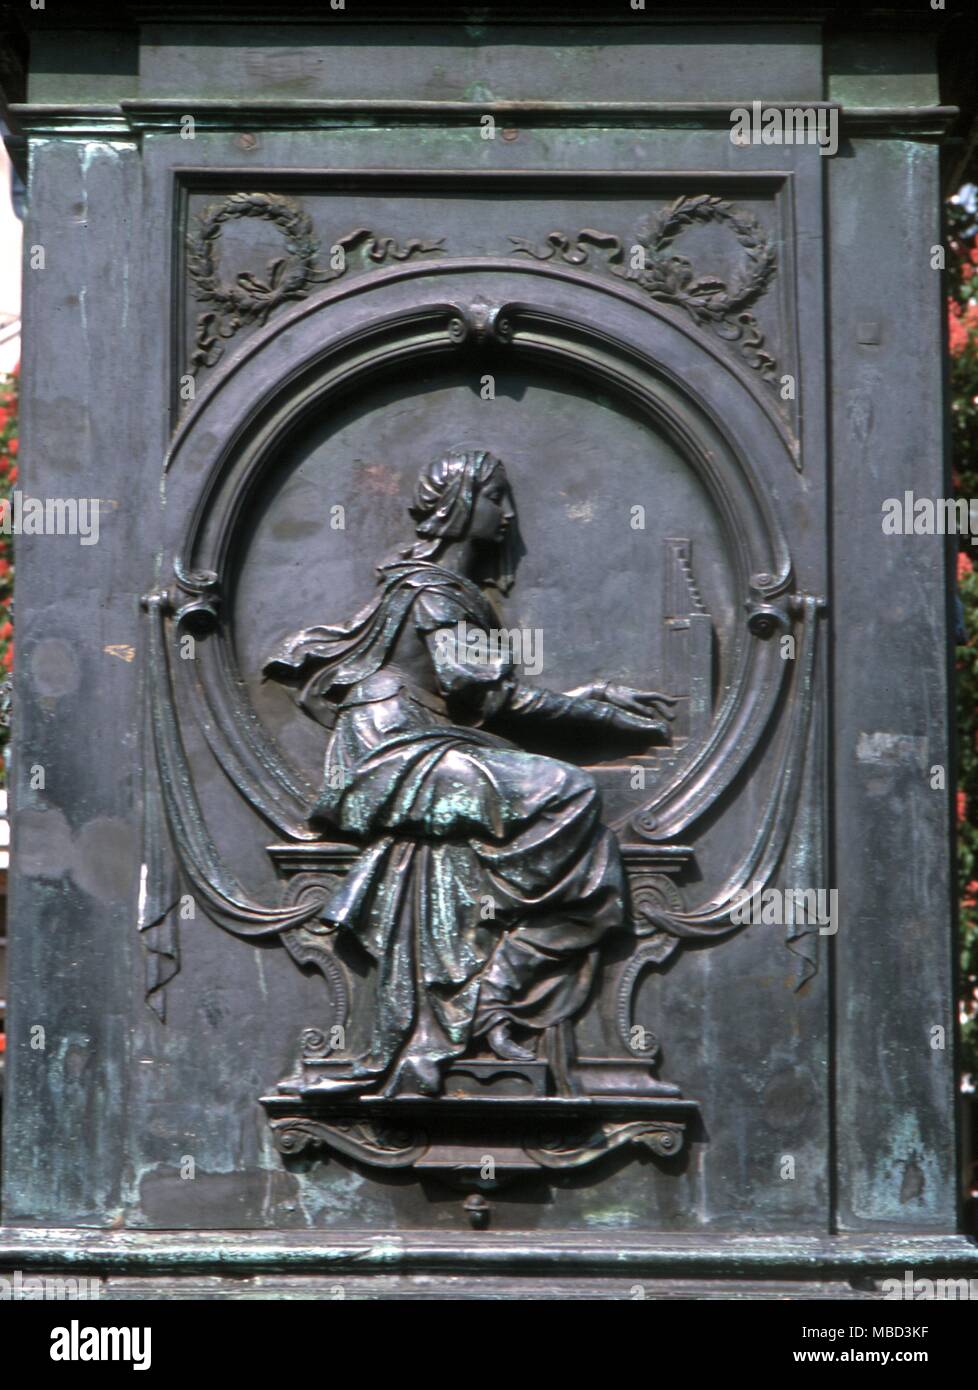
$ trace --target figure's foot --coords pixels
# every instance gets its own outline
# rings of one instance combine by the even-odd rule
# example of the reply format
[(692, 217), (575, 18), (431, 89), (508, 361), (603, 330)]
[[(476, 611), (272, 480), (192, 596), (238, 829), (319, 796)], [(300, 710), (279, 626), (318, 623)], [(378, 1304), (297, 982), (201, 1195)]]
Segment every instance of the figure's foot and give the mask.
[(385, 1067), (383, 1063), (375, 1060), (371, 1056), (362, 1057), (352, 1064), (350, 1073), (351, 1077), (358, 1079), (365, 1079), (376, 1078), (383, 1074)]
[(643, 1094), (675, 1097), (681, 1095), (681, 1089), (678, 1085), (650, 1077), (643, 1084)]
[(424, 1056), (405, 1057), (397, 1067), (390, 1081), (382, 1093), (386, 1097), (409, 1095), (436, 1096), (442, 1091), (442, 1081), (441, 1070), (437, 1062)]
[(510, 1033), (510, 1023), (504, 1019), (490, 1029), (487, 1035), (488, 1044), (497, 1057), (516, 1062), (533, 1062), (537, 1060), (535, 1053), (515, 1042)]

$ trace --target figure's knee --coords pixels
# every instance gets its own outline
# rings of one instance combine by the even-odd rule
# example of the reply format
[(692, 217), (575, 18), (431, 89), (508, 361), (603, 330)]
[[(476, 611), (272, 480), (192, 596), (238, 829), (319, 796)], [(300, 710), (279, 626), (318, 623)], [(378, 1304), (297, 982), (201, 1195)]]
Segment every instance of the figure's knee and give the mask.
[(558, 773), (556, 781), (555, 794), (564, 802), (579, 804), (589, 810), (599, 810), (601, 803), (600, 792), (594, 777), (589, 771), (571, 764), (555, 761), (554, 766)]

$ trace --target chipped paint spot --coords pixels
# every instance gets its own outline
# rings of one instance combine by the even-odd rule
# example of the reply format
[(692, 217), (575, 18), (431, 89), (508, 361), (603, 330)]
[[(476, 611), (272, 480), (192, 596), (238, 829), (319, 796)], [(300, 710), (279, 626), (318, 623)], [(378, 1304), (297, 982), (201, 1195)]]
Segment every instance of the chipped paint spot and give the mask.
[(265, 975), (263, 954), (259, 947), (255, 947), (254, 951), (259, 988), (263, 1000), (267, 1003), (268, 997), (268, 989)]
[(148, 865), (143, 861), (140, 868), (139, 889), (137, 912), (138, 921), (142, 926), (145, 922), (145, 911), (147, 896)]
[(908, 1112), (898, 1116), (891, 1131), (880, 1139), (876, 1147), (867, 1149), (863, 1171), (859, 1175), (859, 1188), (853, 1204), (854, 1213), (864, 1220), (896, 1219), (905, 1222), (911, 1217), (918, 1219), (926, 1215), (934, 1204), (939, 1202), (944, 1182), (938, 1155), (925, 1145), (917, 1116)]
[(617, 1229), (630, 1227), (639, 1220), (637, 1213), (627, 1207), (613, 1207), (584, 1214), (587, 1226), (610, 1229)]
[(80, 673), (77, 659), (71, 644), (60, 638), (44, 638), (35, 645), (30, 656), (30, 673), (35, 688), (42, 697), (58, 698), (76, 692), (80, 682)]
[(857, 761), (863, 763), (898, 765), (915, 765), (923, 769), (927, 768), (928, 741), (926, 737), (882, 732), (861, 732), (857, 743), (856, 754)]
[(358, 459), (357, 476), (358, 480), (365, 491), (373, 493), (394, 496), (398, 496), (400, 491), (400, 481), (399, 474), (387, 464), (383, 463), (362, 464)]

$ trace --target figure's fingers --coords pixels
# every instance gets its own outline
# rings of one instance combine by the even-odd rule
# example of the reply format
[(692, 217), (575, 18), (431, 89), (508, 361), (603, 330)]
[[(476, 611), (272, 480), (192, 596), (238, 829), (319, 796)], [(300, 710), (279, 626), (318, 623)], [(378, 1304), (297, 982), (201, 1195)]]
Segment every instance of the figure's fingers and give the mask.
[(644, 707), (638, 700), (631, 696), (620, 694), (613, 697), (609, 696), (609, 702), (622, 711), (629, 712), (641, 717), (646, 717), (646, 711)]
[(640, 692), (632, 692), (629, 697), (619, 696), (612, 701), (617, 708), (634, 714), (642, 718), (648, 719), (650, 710), (665, 719), (670, 721), (675, 718), (675, 711), (659, 706), (658, 697)]
[(655, 733), (663, 733), (663, 728), (661, 722), (646, 717), (642, 715), (634, 714), (621, 710), (616, 721), (622, 730)]
[(636, 698), (644, 702), (643, 713), (647, 713), (649, 708), (655, 711), (660, 717), (670, 721), (675, 718), (676, 711), (668, 707), (678, 705), (678, 697), (673, 697), (656, 692), (635, 692)]
[(679, 697), (674, 697), (660, 692), (652, 691), (633, 691), (632, 694), (634, 698), (647, 703), (658, 704), (677, 704)]
[(643, 693), (625, 685), (613, 684), (607, 687), (602, 697), (604, 701), (620, 709), (644, 715), (646, 711), (643, 702)]

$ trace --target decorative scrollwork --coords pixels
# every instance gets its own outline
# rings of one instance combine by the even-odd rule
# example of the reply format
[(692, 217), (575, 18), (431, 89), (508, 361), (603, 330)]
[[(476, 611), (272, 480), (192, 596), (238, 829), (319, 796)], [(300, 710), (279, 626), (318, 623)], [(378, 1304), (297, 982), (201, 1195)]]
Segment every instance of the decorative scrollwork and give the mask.
[(325, 1056), (330, 1050), (329, 1038), (323, 1029), (314, 1027), (309, 1027), (302, 1030), (300, 1037), (300, 1047), (303, 1056)]
[(294, 1156), (311, 1147), (332, 1149), (376, 1167), (399, 1168), (413, 1166), (428, 1148), (424, 1137), (370, 1122), (329, 1123), (306, 1116), (290, 1116), (271, 1121), (273, 1141), (279, 1152), (287, 1156)]
[(513, 339), (513, 324), (505, 305), (491, 304), (482, 296), (478, 296), (468, 305), (460, 308), (449, 324), (449, 336), (451, 341), (458, 346), (465, 344), (483, 346), (492, 343), (508, 345)]
[[(681, 196), (650, 220), (647, 236), (639, 244), (643, 253), (638, 264), (625, 264), (622, 238), (590, 227), (581, 229), (573, 239), (557, 229), (548, 234), (542, 246), (520, 238), (510, 237), (517, 254), (527, 254), (540, 261), (558, 257), (567, 264), (582, 265), (597, 251), (610, 272), (631, 282), (654, 299), (675, 305), (685, 310), (699, 327), (707, 327), (737, 347), (745, 362), (773, 386), (778, 374), (776, 360), (764, 347), (764, 335), (750, 309), (769, 287), (778, 267), (775, 249), (757, 219), (718, 195)], [(746, 268), (732, 286), (714, 276), (699, 276), (688, 258), (669, 253), (676, 239), (693, 224), (713, 222), (727, 227), (745, 252)]]
[[(765, 641), (776, 635), (784, 635), (791, 632), (795, 621), (802, 613), (804, 602), (803, 595), (788, 592), (786, 584), (782, 583), (776, 587), (772, 576), (761, 574), (752, 577), (749, 597), (745, 603), (748, 630), (755, 636)], [(825, 599), (819, 596), (815, 598), (816, 612), (825, 611)]]
[[(219, 620), (220, 590), (219, 576), (211, 570), (189, 571), (178, 556), (174, 562), (174, 573), (177, 589), (177, 599), (172, 606), (177, 628), (190, 630), (201, 635), (214, 630)], [(187, 595), (187, 602), (180, 601), (180, 595)]]
[[(281, 940), (292, 957), (301, 966), (311, 966), (320, 972), (327, 984), (336, 1024), (344, 1026), (349, 1018), (350, 987), (346, 971), (336, 958), (331, 945), (332, 926), (318, 918), (314, 918), (300, 926), (282, 933)], [(283, 892), (282, 905), (317, 904), (324, 907), (341, 882), (337, 875), (317, 873), (302, 873), (293, 877)], [(311, 1055), (329, 1050), (328, 1042), (318, 1029), (306, 1029), (303, 1034), (303, 1052)], [(315, 1033), (323, 1038), (322, 1046), (316, 1043)]]
[(642, 1029), (643, 1037), (637, 1041), (633, 1023), (634, 996), (640, 978), (647, 968), (664, 963), (679, 946), (679, 939), (661, 928), (658, 921), (664, 911), (682, 912), (683, 898), (678, 888), (666, 874), (636, 873), (630, 879), (630, 893), (633, 930), (641, 943), (629, 958), (618, 982), (616, 1015), (620, 1040), (631, 1054), (655, 1061), (660, 1054), (660, 1045), (656, 1036), (646, 1029)]
[(528, 1157), (545, 1169), (561, 1169), (582, 1167), (626, 1144), (637, 1143), (663, 1157), (672, 1157), (679, 1153), (683, 1146), (685, 1127), (682, 1123), (660, 1120), (604, 1123), (598, 1130), (586, 1133), (547, 1137), (534, 1146), (527, 1145), (525, 1151)]
[[(365, 257), (375, 264), (380, 264), (389, 259), (404, 261), (415, 255), (427, 254), (443, 248), (444, 237), (433, 240), (410, 239), (402, 248), (392, 236), (380, 237), (369, 228), (358, 228), (337, 239), (335, 246), (343, 250), (344, 256), (361, 249)], [(343, 272), (337, 267), (337, 273)]]
[(749, 608), (747, 623), (748, 628), (753, 635), (763, 640), (768, 640), (777, 633), (786, 634), (791, 631), (792, 621), (784, 608), (775, 604), (757, 604)]
[(548, 234), (542, 247), (529, 240), (510, 236), (509, 241), (516, 247), (515, 254), (527, 254), (538, 260), (547, 260), (557, 256), (567, 264), (578, 265), (586, 263), (592, 248), (603, 253), (606, 261), (610, 266), (621, 265), (624, 253), (621, 239), (612, 234), (589, 228), (582, 228), (573, 241), (560, 231), (552, 231)]
[(299, 1153), (309, 1147), (323, 1144), (327, 1141), (328, 1133), (326, 1127), (317, 1122), (306, 1119), (296, 1119), (272, 1123), (273, 1140), (278, 1151), (284, 1155), (291, 1156)]

